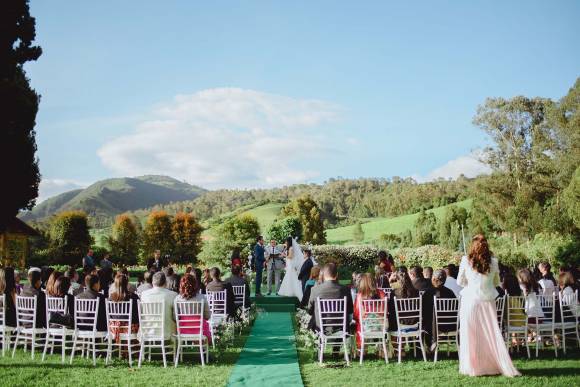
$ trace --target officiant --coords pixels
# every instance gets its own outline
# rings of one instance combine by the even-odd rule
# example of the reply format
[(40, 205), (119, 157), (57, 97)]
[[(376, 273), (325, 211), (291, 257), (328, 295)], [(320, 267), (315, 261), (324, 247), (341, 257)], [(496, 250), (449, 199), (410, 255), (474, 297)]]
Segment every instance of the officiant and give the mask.
[(267, 273), (267, 277), (268, 291), (267, 295), (270, 295), (272, 291), (272, 281), (275, 280), (275, 291), (277, 296), (281, 283), (281, 273), (284, 268), (285, 264), (284, 260), (282, 256), (282, 251), (277, 245), (277, 240), (271, 240), (269, 246), (265, 250), (266, 265)]

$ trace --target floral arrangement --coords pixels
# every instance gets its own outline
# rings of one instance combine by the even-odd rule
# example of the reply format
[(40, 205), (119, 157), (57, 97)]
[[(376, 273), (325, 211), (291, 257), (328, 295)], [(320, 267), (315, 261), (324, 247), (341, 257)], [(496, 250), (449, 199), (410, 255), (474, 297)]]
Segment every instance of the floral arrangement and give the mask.
[(241, 318), (234, 318), (236, 319), (228, 318), (223, 320), (214, 328), (215, 356), (217, 361), (230, 347), (234, 346), (235, 342), (236, 332), (238, 335), (250, 333), (249, 332), (256, 319), (259, 311), (254, 303), (246, 312), (241, 314)]
[(297, 345), (305, 349), (315, 352), (316, 348), (317, 350), (318, 337), (317, 333), (309, 329), (308, 326), (311, 317), (306, 310), (298, 309), (295, 316), (296, 320), (297, 329), (296, 336)]

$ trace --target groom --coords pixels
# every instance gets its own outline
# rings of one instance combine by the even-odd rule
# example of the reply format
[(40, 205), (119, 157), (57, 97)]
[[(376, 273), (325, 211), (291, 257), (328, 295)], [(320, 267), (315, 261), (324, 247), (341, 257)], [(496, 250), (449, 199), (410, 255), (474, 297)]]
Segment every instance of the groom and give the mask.
[(258, 236), (256, 239), (256, 243), (253, 256), (254, 262), (254, 270), (256, 271), (255, 286), (255, 292), (256, 296), (262, 296), (261, 291), (262, 278), (262, 274), (265, 264), (265, 253), (264, 240), (262, 236)]
[(267, 275), (268, 291), (267, 295), (270, 295), (272, 291), (272, 280), (275, 279), (275, 291), (277, 296), (281, 283), (281, 272), (284, 268), (284, 264), (283, 260), (281, 256), (281, 250), (278, 248), (276, 240), (271, 239), (269, 246), (266, 248), (265, 255), (266, 259)]

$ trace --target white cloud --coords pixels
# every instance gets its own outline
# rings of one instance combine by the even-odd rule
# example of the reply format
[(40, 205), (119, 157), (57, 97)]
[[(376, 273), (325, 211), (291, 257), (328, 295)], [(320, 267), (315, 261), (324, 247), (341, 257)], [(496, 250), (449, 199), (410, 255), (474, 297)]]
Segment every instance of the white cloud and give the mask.
[(474, 151), (469, 154), (461, 156), (449, 161), (445, 164), (434, 169), (425, 176), (413, 176), (414, 179), (420, 182), (431, 181), (439, 178), (450, 179), (456, 179), (462, 174), (467, 177), (471, 178), (483, 174), (488, 174), (492, 171), (488, 166), (480, 161), (481, 155), (481, 151)]
[(105, 166), (119, 175), (130, 176), (153, 173), (170, 175), (209, 188), (234, 187), (262, 187), (300, 182), (316, 177), (318, 173), (315, 163), (308, 163), (311, 167), (305, 169), (297, 166), (315, 155), (325, 154), (331, 151), (333, 141), (326, 140), (331, 125), (338, 117), (341, 108), (325, 101), (297, 99), (250, 90), (231, 88), (220, 88), (201, 91), (190, 95), (178, 95), (171, 102), (163, 104), (152, 111), (147, 118), (138, 124), (133, 132), (116, 138), (104, 144), (97, 152)]
[(37, 204), (53, 196), (55, 196), (61, 193), (81, 188), (85, 188), (88, 184), (67, 179), (51, 179), (43, 178), (39, 185), (39, 196), (37, 200)]

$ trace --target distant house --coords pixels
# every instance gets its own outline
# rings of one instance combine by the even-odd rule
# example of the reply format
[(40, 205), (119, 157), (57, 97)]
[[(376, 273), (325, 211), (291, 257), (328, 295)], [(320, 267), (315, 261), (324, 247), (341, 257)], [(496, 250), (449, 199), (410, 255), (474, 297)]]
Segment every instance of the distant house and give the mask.
[(15, 217), (11, 220), (8, 223), (4, 229), (0, 230), (0, 265), (5, 267), (10, 266), (18, 268), (24, 268), (26, 264), (26, 260), (29, 253), (29, 237), (39, 236), (38, 232), (23, 221)]

